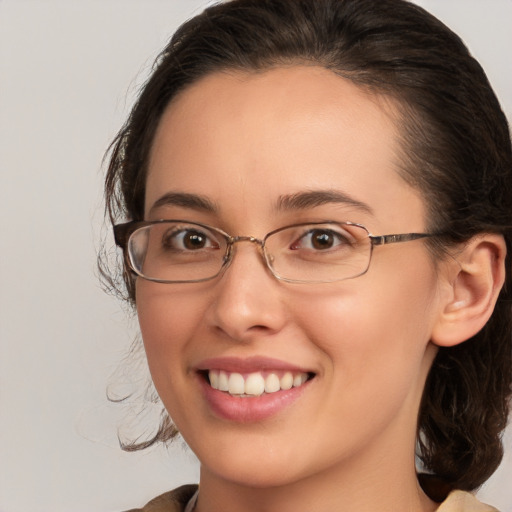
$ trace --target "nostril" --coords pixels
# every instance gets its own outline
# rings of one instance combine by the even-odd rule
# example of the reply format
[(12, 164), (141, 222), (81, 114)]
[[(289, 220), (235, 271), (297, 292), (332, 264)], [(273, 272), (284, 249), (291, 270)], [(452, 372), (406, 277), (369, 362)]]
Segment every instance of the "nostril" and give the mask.
[(268, 331), (269, 329), (269, 327), (264, 325), (255, 325), (250, 328), (250, 329), (252, 332), (257, 331)]

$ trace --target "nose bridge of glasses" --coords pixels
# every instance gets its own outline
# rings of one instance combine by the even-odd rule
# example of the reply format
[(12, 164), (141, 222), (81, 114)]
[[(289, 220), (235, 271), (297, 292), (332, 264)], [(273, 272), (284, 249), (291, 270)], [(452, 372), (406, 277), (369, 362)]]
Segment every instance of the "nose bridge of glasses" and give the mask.
[(268, 266), (267, 261), (265, 257), (265, 251), (264, 249), (265, 245), (265, 241), (252, 236), (236, 236), (230, 238), (229, 242), (228, 253), (228, 258), (230, 261), (233, 257), (235, 252), (235, 244), (242, 242), (247, 242), (256, 245), (261, 256), (266, 266)]
[(231, 241), (232, 245), (239, 242), (247, 242), (254, 243), (260, 246), (262, 248), (264, 244), (263, 240), (257, 238), (252, 236), (235, 236), (237, 237), (232, 237)]

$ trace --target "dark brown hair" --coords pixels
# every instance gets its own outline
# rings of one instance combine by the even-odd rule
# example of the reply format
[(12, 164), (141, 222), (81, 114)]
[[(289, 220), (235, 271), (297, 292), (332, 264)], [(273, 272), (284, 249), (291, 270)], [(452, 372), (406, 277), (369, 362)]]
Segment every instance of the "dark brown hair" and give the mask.
[[(153, 71), (127, 121), (111, 146), (106, 186), (107, 209), (112, 223), (120, 219), (142, 220), (148, 156), (157, 125), (168, 103), (182, 90), (208, 73), (227, 69), (256, 71), (297, 63), (321, 65), (365, 88), (395, 99), (401, 113), (399, 122), (403, 151), (400, 172), (404, 179), (421, 191), (428, 207), (430, 230), (447, 234), (431, 246), (434, 255), (441, 258), (443, 250), (483, 232), (503, 233), (507, 244), (507, 279), (491, 319), (478, 335), (455, 347), (440, 349), (429, 375), (419, 413), (418, 430), (418, 451), (425, 469), (446, 483), (448, 488), (476, 489), (495, 471), (502, 457), (501, 434), (507, 423), (512, 385), (512, 264), (512, 151), (507, 121), (480, 65), (471, 57), (460, 38), (422, 8), (403, 0), (235, 0), (212, 6), (180, 28), (158, 58)], [(140, 447), (173, 437), (175, 430), (166, 416), (155, 438)], [(135, 302), (133, 276), (125, 272), (124, 277), (128, 301)], [(433, 499), (441, 499), (443, 493), (424, 485)]]

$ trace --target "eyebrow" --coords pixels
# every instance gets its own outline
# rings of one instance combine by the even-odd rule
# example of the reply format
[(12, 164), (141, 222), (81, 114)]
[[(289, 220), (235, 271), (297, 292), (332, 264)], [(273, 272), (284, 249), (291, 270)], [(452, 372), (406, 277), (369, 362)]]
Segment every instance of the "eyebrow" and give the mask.
[[(345, 193), (334, 190), (317, 190), (301, 192), (287, 195), (282, 195), (278, 198), (275, 208), (278, 211), (283, 211), (304, 210), (328, 204), (342, 204), (351, 206), (370, 214), (374, 214), (372, 208), (365, 203), (356, 199)], [(211, 213), (215, 213), (219, 210), (216, 204), (207, 197), (196, 194), (179, 192), (168, 192), (155, 201), (150, 209), (150, 213), (163, 206), (176, 206)]]
[(367, 204), (354, 198), (347, 194), (336, 190), (317, 190), (315, 191), (308, 191), (287, 195), (280, 196), (276, 204), (276, 209), (284, 211), (295, 210), (303, 210), (333, 203), (338, 204), (344, 204), (373, 215), (373, 209)]
[(150, 213), (154, 210), (163, 206), (177, 206), (190, 209), (212, 213), (215, 213), (218, 209), (215, 204), (207, 197), (191, 193), (175, 192), (168, 192), (155, 201), (155, 202), (150, 209)]

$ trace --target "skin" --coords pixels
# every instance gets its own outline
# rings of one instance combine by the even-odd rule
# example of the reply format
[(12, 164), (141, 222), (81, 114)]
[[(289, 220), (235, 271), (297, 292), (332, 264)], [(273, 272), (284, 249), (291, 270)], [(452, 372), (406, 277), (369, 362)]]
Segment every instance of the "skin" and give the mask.
[[(308, 285), (279, 282), (270, 274), (253, 243), (238, 244), (234, 260), (223, 276), (207, 282), (192, 284), (158, 284), (138, 278), (136, 292), (137, 310), (152, 377), (166, 407), (183, 436), (201, 462), (201, 490), (197, 508), (198, 512), (261, 511), (428, 511), (436, 508), (417, 485), (414, 463), (416, 419), (424, 383), (436, 350), (430, 339), (442, 307), (445, 280), (442, 262), (435, 266), (422, 240), (375, 248), (368, 273), (339, 283)], [(392, 104), (319, 67), (294, 66), (257, 73), (218, 73), (207, 76), (181, 93), (166, 110), (155, 137), (150, 160), (146, 196), (146, 219), (183, 218), (216, 226), (233, 235), (250, 235), (260, 238), (273, 229), (296, 222), (329, 219), (362, 223), (373, 234), (421, 232), (426, 230), (425, 206), (420, 194), (402, 180), (395, 169), (399, 151)], [(205, 399), (196, 369), (205, 358), (228, 356), (243, 358), (262, 356), (283, 360), (316, 374), (297, 401), (263, 421), (242, 423), (218, 417)], [(351, 204), (329, 203), (302, 209), (278, 210), (275, 205), (280, 196), (313, 190), (336, 190), (368, 205), (368, 209)], [(215, 204), (215, 211), (172, 204), (152, 208), (156, 201), (169, 192), (200, 194)]]

